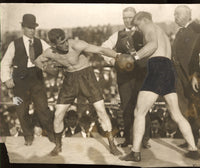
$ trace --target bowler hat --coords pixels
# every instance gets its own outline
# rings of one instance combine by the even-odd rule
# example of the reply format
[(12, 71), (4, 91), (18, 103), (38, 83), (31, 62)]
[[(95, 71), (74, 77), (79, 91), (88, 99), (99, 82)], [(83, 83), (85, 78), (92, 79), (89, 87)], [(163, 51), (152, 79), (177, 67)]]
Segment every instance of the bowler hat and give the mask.
[(30, 14), (24, 14), (23, 17), (22, 23), (21, 23), (23, 27), (34, 28), (38, 26), (38, 23), (36, 23), (36, 17), (34, 15)]

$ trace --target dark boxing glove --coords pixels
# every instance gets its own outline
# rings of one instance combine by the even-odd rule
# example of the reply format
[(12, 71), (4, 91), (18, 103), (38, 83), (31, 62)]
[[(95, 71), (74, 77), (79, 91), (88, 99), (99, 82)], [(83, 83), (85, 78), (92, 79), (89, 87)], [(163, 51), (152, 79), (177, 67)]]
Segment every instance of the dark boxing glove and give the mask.
[(133, 70), (134, 69), (135, 61), (134, 57), (132, 55), (128, 54), (117, 54), (116, 59), (116, 64), (117, 68), (121, 70), (122, 71), (128, 72)]

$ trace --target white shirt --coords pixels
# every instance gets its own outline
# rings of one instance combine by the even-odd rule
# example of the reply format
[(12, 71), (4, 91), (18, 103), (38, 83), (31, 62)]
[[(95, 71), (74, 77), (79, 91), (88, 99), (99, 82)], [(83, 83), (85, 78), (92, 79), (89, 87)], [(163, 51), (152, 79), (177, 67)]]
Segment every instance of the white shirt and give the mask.
[[(109, 39), (104, 42), (101, 46), (105, 48), (107, 48), (114, 49), (116, 45), (118, 38), (118, 31), (116, 32), (112, 35), (109, 37)], [(105, 61), (107, 62), (105, 63), (111, 64), (111, 62), (113, 59), (113, 58), (105, 56), (106, 55), (101, 55), (103, 56)], [(129, 29), (125, 28), (125, 31), (132, 31), (130, 30), (135, 31), (135, 27), (131, 28), (133, 29)]]
[[(1, 62), (1, 78), (2, 82), (4, 82), (12, 78), (12, 70), (13, 60), (15, 52), (15, 50), (14, 41), (10, 43), (4, 56)], [(25, 48), (28, 58), (28, 60), (27, 67), (32, 67), (36, 66), (31, 62), (29, 55), (29, 41), (30, 39), (24, 35), (23, 36), (22, 38), (24, 43)], [(45, 50), (50, 47), (45, 41), (41, 40), (41, 42), (43, 50)]]

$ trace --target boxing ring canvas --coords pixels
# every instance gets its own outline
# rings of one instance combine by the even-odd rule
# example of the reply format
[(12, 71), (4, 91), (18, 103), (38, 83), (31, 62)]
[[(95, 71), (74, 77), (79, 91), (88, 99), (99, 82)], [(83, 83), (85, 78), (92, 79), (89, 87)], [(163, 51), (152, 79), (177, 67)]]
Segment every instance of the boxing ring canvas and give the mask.
[[(170, 139), (166, 138), (160, 139), (150, 139), (151, 149), (142, 149), (142, 161), (138, 163), (129, 161), (122, 161), (117, 157), (110, 154), (107, 141), (106, 139), (101, 137), (92, 138), (88, 138), (84, 139), (79, 137), (62, 138), (63, 146), (62, 152), (57, 156), (53, 157), (48, 154), (54, 146), (54, 144), (48, 141), (48, 139), (44, 137), (39, 137), (35, 139), (32, 146), (28, 147), (24, 146), (24, 142), (23, 137), (7, 137), (5, 141), (9, 156), (10, 163), (24, 163), (31, 164), (29, 163), (58, 164), (69, 164), (104, 165), (119, 165), (124, 166), (147, 167), (193, 167), (191, 166), (199, 167), (200, 161), (195, 161), (184, 157), (185, 150), (176, 146), (184, 142), (182, 139)], [(130, 148), (126, 147), (119, 150), (125, 154), (130, 153)], [(117, 138), (115, 142), (122, 142), (122, 139)]]
[[(37, 163), (46, 164), (66, 164), (101, 165), (114, 165), (125, 166), (148, 167), (187, 167), (189, 166), (200, 167), (200, 160), (193, 160), (183, 157), (187, 150), (179, 147), (177, 147), (185, 141), (182, 139), (160, 138), (153, 138), (149, 140), (151, 148), (141, 150), (142, 161), (138, 162), (124, 161), (120, 160), (120, 156), (114, 156), (109, 151), (109, 145), (107, 139), (99, 135), (94, 133), (93, 138), (73, 137), (66, 137), (62, 138), (62, 152), (57, 156), (50, 156), (49, 154), (56, 144), (50, 142), (47, 137), (35, 137), (32, 146), (25, 146), (23, 136), (13, 137), (15, 136), (0, 137), (0, 141), (6, 144), (10, 163), (18, 163), (33, 164)], [(1, 14), (1, 22), (2, 44), (6, 38), (6, 33), (15, 31), (20, 35), (20, 25), (19, 23), (24, 13), (32, 13), (36, 15), (41, 30), (49, 30), (56, 27), (62, 28), (66, 28), (70, 34), (72, 34), (71, 27), (79, 27), (111, 24), (116, 26), (111, 30), (114, 32), (121, 29), (123, 24), (121, 13), (124, 8), (130, 6), (135, 7), (138, 12), (144, 10), (152, 13), (153, 18), (157, 22), (165, 22), (168, 27), (172, 21), (173, 23), (173, 11), (178, 4), (157, 4), (149, 4), (148, 6), (144, 4), (98, 4), (45, 4), (0, 4)], [(200, 18), (200, 4), (190, 4), (190, 6), (193, 11), (193, 18)], [(123, 148), (119, 147), (117, 148), (125, 155), (131, 151), (130, 147)], [(116, 137), (114, 142), (117, 144), (122, 143), (125, 139)], [(177, 29), (176, 25), (173, 29)], [(184, 109), (184, 103), (182, 108)]]

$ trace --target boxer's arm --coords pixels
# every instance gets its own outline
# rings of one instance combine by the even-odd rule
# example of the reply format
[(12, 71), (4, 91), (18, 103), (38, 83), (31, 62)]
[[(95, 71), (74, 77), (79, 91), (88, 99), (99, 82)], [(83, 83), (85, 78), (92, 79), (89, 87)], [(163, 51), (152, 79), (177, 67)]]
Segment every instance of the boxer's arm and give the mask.
[(44, 53), (42, 54), (38, 57), (37, 58), (35, 61), (35, 65), (41, 69), (43, 70), (45, 62), (49, 61), (48, 60), (48, 59), (45, 55)]
[(116, 58), (117, 53), (113, 50), (111, 49), (98, 46), (92, 45), (93, 44), (88, 44), (88, 43), (84, 41), (78, 40), (72, 47), (76, 50), (78, 50), (80, 52), (86, 52), (98, 54), (105, 55), (109, 57)]
[(157, 35), (154, 29), (152, 28), (146, 33), (145, 34), (145, 39), (146, 43), (143, 48), (138, 51), (137, 52), (136, 54), (138, 58), (136, 59), (141, 59), (145, 57), (147, 57), (151, 55), (157, 50), (158, 44)]
[[(49, 57), (49, 54), (56, 54), (51, 52), (53, 51), (50, 49), (46, 49), (48, 50), (44, 50), (46, 51), (42, 53), (35, 61), (35, 65), (41, 69), (49, 74), (54, 75), (52, 76), (57, 76), (59, 71), (57, 67), (58, 67), (58, 65), (54, 60)], [(59, 65), (60, 67), (60, 64)]]

